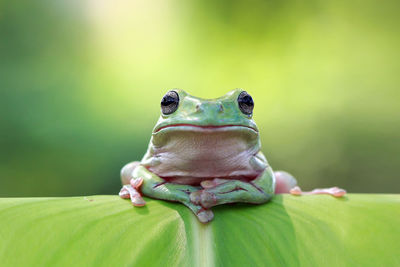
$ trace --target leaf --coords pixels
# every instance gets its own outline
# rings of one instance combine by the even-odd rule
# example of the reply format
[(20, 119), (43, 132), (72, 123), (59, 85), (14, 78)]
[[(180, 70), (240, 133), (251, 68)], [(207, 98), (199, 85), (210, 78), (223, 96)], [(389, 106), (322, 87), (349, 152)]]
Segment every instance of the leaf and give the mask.
[(262, 205), (227, 205), (214, 208), (215, 218), (211, 223), (204, 225), (198, 222), (196, 218), (187, 208), (180, 204), (146, 198), (147, 206), (140, 208), (133, 207), (128, 200), (123, 200), (116, 196), (104, 196), (57, 198), (8, 198), (0, 199), (0, 258), (1, 266), (74, 266), (78, 265), (113, 266), (295, 266), (400, 266), (400, 195), (349, 194), (345, 199), (338, 199), (328, 196), (308, 196), (298, 197), (286, 195), (275, 196), (272, 202)]

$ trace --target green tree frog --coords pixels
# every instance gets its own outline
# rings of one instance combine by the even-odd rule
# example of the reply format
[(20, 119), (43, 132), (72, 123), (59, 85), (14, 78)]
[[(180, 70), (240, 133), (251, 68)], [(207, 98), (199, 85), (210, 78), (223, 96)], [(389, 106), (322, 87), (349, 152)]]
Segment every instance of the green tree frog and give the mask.
[[(254, 105), (253, 99), (247, 92), (240, 89), (236, 89), (217, 99), (204, 99), (192, 96), (182, 90), (176, 89), (166, 93), (161, 102), (161, 115), (153, 130), (147, 152), (140, 162), (132, 162), (124, 166), (121, 171), (121, 178), (123, 186), (119, 194), (123, 198), (130, 198), (134, 206), (141, 206), (145, 205), (142, 195), (153, 198), (183, 203), (204, 223), (211, 221), (214, 216), (210, 208), (217, 205), (239, 202), (257, 204), (268, 202), (275, 193), (291, 193), (297, 195), (304, 193), (296, 185), (296, 178), (285, 172), (273, 172), (265, 156), (261, 151), (259, 132), (256, 124), (252, 118)], [(330, 194), (336, 196), (341, 196), (346, 192), (338, 187), (324, 189), (318, 189), (305, 193), (310, 194)]]

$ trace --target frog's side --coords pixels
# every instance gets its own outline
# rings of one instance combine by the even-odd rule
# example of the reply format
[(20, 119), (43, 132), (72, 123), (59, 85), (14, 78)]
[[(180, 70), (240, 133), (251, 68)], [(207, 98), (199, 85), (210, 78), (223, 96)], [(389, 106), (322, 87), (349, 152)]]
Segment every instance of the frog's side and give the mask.
[[(258, 128), (252, 118), (254, 104), (251, 96), (241, 89), (236, 89), (217, 99), (209, 100), (194, 97), (179, 89), (168, 92), (163, 98), (161, 104), (162, 114), (153, 131), (148, 150), (141, 162), (133, 162), (126, 165), (121, 171), (121, 178), (124, 185), (119, 195), (124, 198), (131, 198), (132, 204), (142, 207), (145, 203), (140, 194), (159, 199), (181, 202), (192, 210), (197, 216), (201, 222), (207, 222), (213, 219), (213, 214), (210, 208), (220, 204), (240, 202), (259, 204), (267, 202), (276, 193), (285, 193), (294, 187), (293, 194), (301, 194), (300, 188), (295, 187), (297, 181), (289, 174), (281, 171), (274, 174), (261, 150)], [(313, 193), (330, 193), (338, 196), (344, 193), (339, 189), (324, 189)]]

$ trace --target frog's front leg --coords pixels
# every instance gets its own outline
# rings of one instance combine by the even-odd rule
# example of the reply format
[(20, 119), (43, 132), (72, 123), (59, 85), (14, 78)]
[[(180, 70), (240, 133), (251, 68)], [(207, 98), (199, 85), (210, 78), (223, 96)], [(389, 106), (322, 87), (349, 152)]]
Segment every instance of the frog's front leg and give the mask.
[(302, 191), (298, 185), (297, 187), (297, 182), (295, 178), (290, 174), (286, 172), (282, 171), (276, 171), (275, 173), (276, 183), (275, 194), (286, 193), (290, 193), (290, 194), (299, 196), (300, 195), (326, 194), (331, 195), (335, 197), (341, 197), (346, 194), (346, 190), (337, 187), (325, 188), (318, 188), (311, 191), (307, 192)]
[(300, 195), (309, 195), (324, 194), (331, 195), (335, 197), (342, 197), (347, 193), (346, 190), (343, 189), (338, 187), (324, 188), (319, 188), (311, 190), (313, 191), (306, 192), (302, 191), (300, 187), (296, 186), (290, 190), (290, 194), (299, 196)]
[[(178, 184), (168, 183), (163, 179), (148, 170), (143, 166), (139, 165), (133, 170), (131, 184), (133, 188), (138, 182), (140, 184), (137, 189), (140, 188), (140, 192), (147, 196), (159, 199), (181, 202), (194, 212), (200, 221), (204, 223), (213, 220), (213, 214), (211, 210), (208, 210), (199, 205), (195, 204), (190, 201), (190, 195), (191, 193), (199, 190), (199, 188), (194, 186)], [(135, 195), (139, 190), (131, 192)], [(142, 184), (140, 181), (143, 180)]]
[(139, 178), (140, 179), (132, 179), (133, 177), (133, 172), (136, 167), (139, 166), (140, 162), (136, 161), (125, 165), (121, 170), (121, 181), (123, 186), (119, 192), (119, 196), (122, 198), (130, 198), (133, 205), (136, 206), (144, 206), (145, 202), (139, 192), (139, 189), (142, 183), (143, 183), (143, 179)]
[(274, 195), (275, 181), (274, 175), (270, 167), (267, 167), (257, 178), (249, 182), (238, 180), (222, 180), (222, 182), (213, 187), (191, 193), (190, 198), (193, 203), (202, 205), (203, 207), (208, 208), (222, 204), (240, 202), (258, 204), (267, 202)]

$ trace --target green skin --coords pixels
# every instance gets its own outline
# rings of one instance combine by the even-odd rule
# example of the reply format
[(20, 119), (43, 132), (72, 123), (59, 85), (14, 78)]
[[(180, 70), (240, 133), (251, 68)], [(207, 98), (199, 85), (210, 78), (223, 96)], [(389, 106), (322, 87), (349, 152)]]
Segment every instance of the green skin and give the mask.
[(280, 192), (287, 192), (296, 185), (296, 180), (290, 175), (284, 172), (274, 173), (260, 149), (261, 147), (258, 129), (252, 118), (252, 114), (246, 115), (240, 109), (237, 101), (239, 94), (244, 91), (240, 89), (234, 90), (219, 98), (210, 100), (194, 97), (182, 90), (174, 90), (179, 96), (179, 104), (177, 110), (168, 115), (162, 114), (154, 128), (147, 152), (141, 161), (127, 164), (121, 171), (121, 177), (123, 186), (119, 195), (123, 198), (130, 198), (135, 207), (145, 205), (142, 195), (158, 199), (180, 202), (192, 210), (201, 222), (206, 223), (213, 219), (213, 214), (210, 208), (217, 205), (240, 202), (245, 203), (260, 204), (269, 201), (276, 191), (276, 182)]

